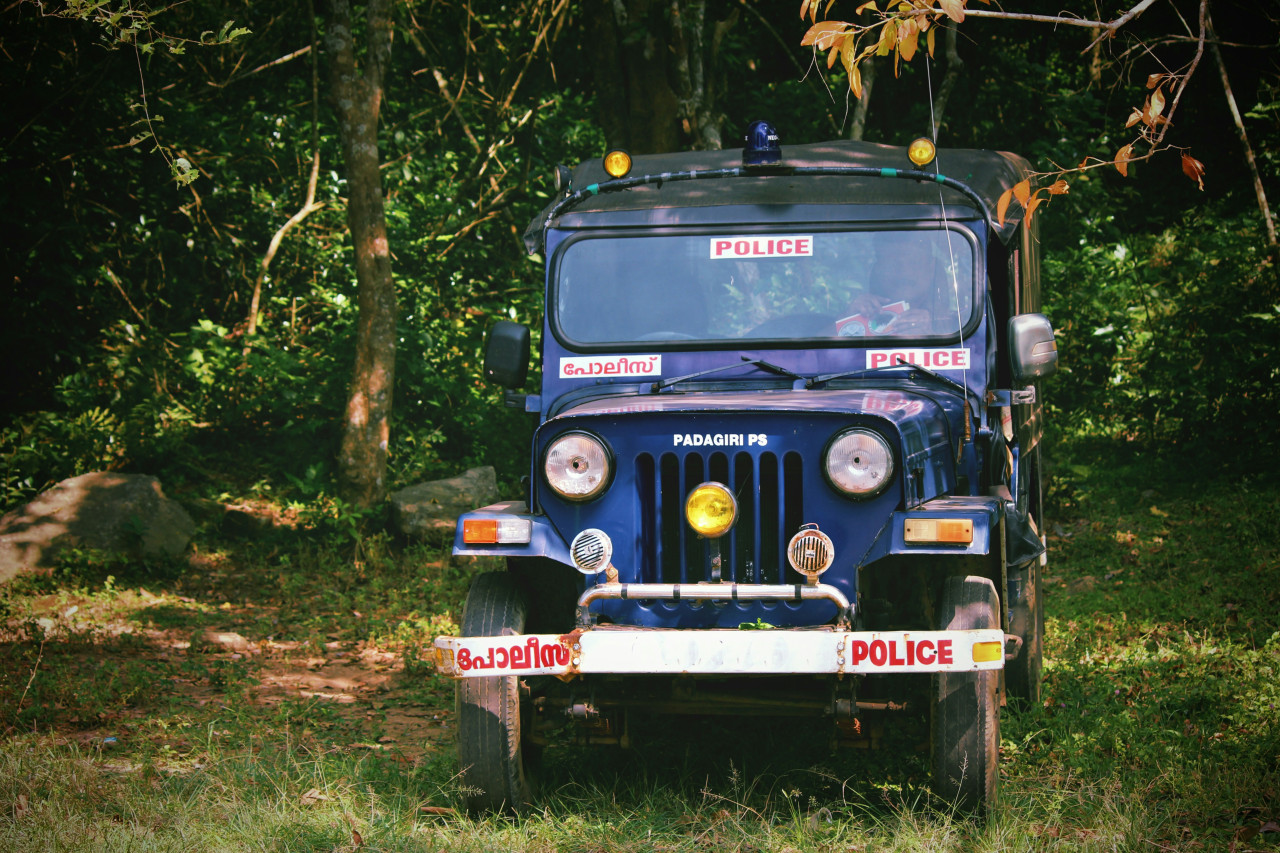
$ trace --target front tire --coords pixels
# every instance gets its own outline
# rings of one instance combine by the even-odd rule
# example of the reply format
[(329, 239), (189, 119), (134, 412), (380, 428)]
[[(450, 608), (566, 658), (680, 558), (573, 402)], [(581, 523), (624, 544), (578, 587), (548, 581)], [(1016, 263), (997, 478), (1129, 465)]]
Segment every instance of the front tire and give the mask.
[[(513, 675), (461, 679), (457, 686), (458, 748), (462, 782), (467, 809), (474, 814), (489, 812), (523, 813), (531, 801), (530, 783), (526, 773), (522, 744), (522, 706), (519, 679)], [(490, 572), (475, 577), (468, 594), (461, 627), (462, 636), (500, 636), (524, 632), (528, 609), (526, 597), (514, 577), (505, 572)]]
[[(999, 769), (999, 670), (937, 673), (933, 678), (932, 722), (933, 786), (936, 794), (959, 809), (984, 814), (994, 807), (997, 796)], [(999, 601), (994, 584), (988, 578), (952, 576), (945, 579), (938, 615), (938, 628), (946, 630), (962, 630), (999, 628)]]

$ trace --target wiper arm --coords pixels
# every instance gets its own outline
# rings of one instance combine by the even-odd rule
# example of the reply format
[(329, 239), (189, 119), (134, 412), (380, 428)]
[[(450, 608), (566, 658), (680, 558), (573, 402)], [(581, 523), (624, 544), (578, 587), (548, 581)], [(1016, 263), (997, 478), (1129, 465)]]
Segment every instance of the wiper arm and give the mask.
[(806, 382), (806, 389), (831, 380), (849, 378), (860, 378), (893, 369), (906, 368), (927, 376), (958, 391), (967, 398), (972, 392), (964, 385), (931, 369), (909, 362), (902, 361), (892, 364), (873, 368), (835, 373), (816, 376)]
[(650, 393), (655, 393), (679, 383), (738, 367), (743, 363), (750, 364), (768, 372), (789, 377), (796, 380), (802, 380), (806, 377), (782, 367), (760, 359), (753, 359), (742, 355), (740, 363), (733, 363), (681, 376), (661, 380), (650, 385)]
[(902, 367), (916, 367), (914, 365), (903, 362), (871, 368), (818, 375), (806, 381), (805, 388), (808, 389), (835, 379), (858, 378), (877, 374), (884, 371)]

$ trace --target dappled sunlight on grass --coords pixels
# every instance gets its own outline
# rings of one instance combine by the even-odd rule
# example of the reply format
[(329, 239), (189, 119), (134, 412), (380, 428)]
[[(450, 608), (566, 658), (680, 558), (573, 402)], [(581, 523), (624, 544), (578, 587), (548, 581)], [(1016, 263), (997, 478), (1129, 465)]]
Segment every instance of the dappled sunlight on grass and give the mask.
[(483, 567), (449, 559), (443, 544), (425, 546), (291, 530), (257, 542), (227, 541), (179, 566), (130, 566), (89, 554), (74, 556), (50, 576), (24, 578), (0, 591), (0, 709), (7, 732), (0, 758), (0, 847), (8, 849), (191, 849), (326, 850), (813, 851), (1079, 850), (1277, 851), (1280, 833), (1260, 830), (1280, 815), (1280, 589), (1280, 490), (1256, 475), (1233, 481), (1164, 479), (1124, 452), (1112, 459), (1091, 446), (1085, 471), (1066, 457), (1050, 492), (1045, 705), (1006, 708), (1002, 726), (1002, 805), (985, 825), (956, 815), (928, 791), (928, 714), (922, 706), (862, 719), (881, 748), (832, 751), (828, 729), (807, 719), (655, 718), (632, 720), (633, 750), (589, 749), (553, 739), (541, 767), (542, 790), (532, 815), (519, 821), (465, 818), (452, 748), (453, 684), (433, 674), (427, 652), (435, 634), (456, 632), (467, 584)]

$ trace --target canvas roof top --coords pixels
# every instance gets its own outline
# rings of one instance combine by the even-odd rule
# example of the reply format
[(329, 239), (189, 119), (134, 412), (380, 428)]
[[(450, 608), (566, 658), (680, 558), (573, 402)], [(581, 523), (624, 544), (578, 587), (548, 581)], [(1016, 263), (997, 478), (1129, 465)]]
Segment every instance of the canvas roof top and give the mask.
[[(590, 225), (596, 214), (619, 212), (724, 206), (799, 205), (921, 205), (935, 210), (919, 210), (920, 218), (940, 218), (940, 196), (947, 206), (956, 205), (974, 209), (974, 202), (956, 190), (937, 183), (895, 178), (774, 174), (719, 179), (671, 181), (590, 195), (559, 214), (550, 224), (570, 227)], [(937, 171), (970, 187), (993, 215), (1000, 195), (1027, 175), (1029, 163), (1013, 153), (979, 149), (939, 149), (937, 160), (921, 171)], [(834, 141), (781, 147), (783, 167), (855, 167), (913, 170), (904, 147), (853, 141)], [(742, 165), (741, 149), (634, 156), (631, 176), (734, 168)], [(575, 190), (610, 180), (599, 157), (577, 166), (572, 184)], [(524, 236), (530, 251), (537, 251), (552, 203), (530, 225)], [(996, 226), (1001, 241), (1009, 240), (1023, 214), (1020, 204), (1011, 204), (1003, 226)]]

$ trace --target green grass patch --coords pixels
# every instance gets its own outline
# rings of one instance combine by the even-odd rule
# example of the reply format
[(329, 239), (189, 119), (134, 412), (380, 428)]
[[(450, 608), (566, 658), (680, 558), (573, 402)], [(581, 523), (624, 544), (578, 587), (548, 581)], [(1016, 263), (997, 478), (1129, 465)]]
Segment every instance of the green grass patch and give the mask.
[(1157, 458), (1117, 445), (1080, 443), (1057, 449), (1050, 502), (1044, 707), (1007, 709), (1003, 720), (1001, 805), (985, 825), (954, 815), (928, 792), (927, 724), (919, 709), (885, 719), (879, 751), (831, 751), (823, 727), (796, 720), (650, 718), (633, 721), (634, 749), (622, 753), (561, 745), (547, 749), (537, 809), (522, 821), (464, 817), (451, 743), (452, 684), (431, 674), (427, 651), (432, 636), (455, 630), (469, 580), (481, 567), (451, 561), (443, 549), (325, 530), (207, 543), (184, 568), (126, 566), (81, 554), (46, 578), (27, 578), (0, 590), (0, 727), (0, 849), (58, 850), (771, 851), (1274, 851), (1280, 850), (1280, 547), (1280, 490), (1260, 466), (1239, 475), (1187, 459)]

